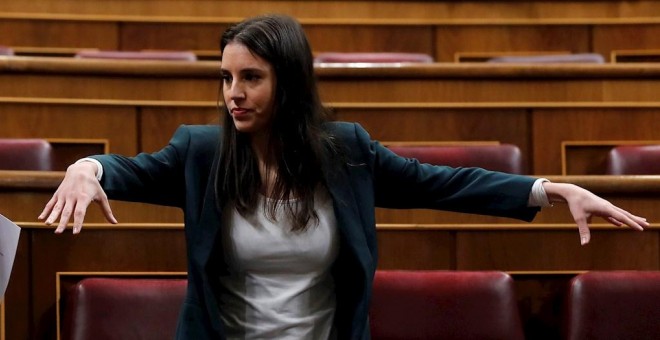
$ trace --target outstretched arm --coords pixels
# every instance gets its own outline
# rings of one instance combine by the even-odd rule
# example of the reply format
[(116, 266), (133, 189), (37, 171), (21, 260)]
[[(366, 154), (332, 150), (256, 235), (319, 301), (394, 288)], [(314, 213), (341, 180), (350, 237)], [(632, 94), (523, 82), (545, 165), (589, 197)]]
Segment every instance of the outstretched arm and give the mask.
[(46, 225), (51, 225), (59, 219), (55, 233), (62, 233), (73, 214), (73, 233), (76, 234), (80, 232), (87, 209), (91, 202), (97, 202), (101, 207), (106, 219), (112, 223), (118, 223), (113, 215), (106, 195), (99, 183), (96, 176), (98, 170), (96, 163), (85, 161), (70, 165), (62, 182), (39, 216), (38, 219), (45, 219)]
[(545, 182), (543, 187), (551, 203), (552, 202), (566, 202), (573, 217), (578, 226), (581, 244), (584, 245), (590, 241), (590, 237), (589, 224), (593, 216), (598, 216), (619, 227), (623, 226), (627, 226), (633, 229), (641, 231), (650, 225), (645, 218), (631, 214), (627, 211), (616, 206), (587, 190), (573, 184)]

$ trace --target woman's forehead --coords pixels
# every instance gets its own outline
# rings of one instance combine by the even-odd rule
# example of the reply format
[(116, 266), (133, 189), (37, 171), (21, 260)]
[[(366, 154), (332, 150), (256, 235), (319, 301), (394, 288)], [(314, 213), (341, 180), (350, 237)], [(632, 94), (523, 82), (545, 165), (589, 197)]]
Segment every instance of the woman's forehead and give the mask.
[(272, 68), (270, 63), (256, 54), (243, 44), (234, 42), (227, 45), (223, 51), (221, 68), (224, 70), (238, 70), (247, 68), (252, 69), (270, 70)]

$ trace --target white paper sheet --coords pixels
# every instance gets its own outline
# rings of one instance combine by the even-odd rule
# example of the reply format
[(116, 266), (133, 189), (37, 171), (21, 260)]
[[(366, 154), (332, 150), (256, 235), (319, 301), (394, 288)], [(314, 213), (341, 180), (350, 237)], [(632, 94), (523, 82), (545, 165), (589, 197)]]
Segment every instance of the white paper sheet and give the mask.
[(1, 215), (0, 216), (0, 300), (2, 300), (9, 282), (9, 280), (18, 244), (20, 233), (20, 228), (10, 220)]

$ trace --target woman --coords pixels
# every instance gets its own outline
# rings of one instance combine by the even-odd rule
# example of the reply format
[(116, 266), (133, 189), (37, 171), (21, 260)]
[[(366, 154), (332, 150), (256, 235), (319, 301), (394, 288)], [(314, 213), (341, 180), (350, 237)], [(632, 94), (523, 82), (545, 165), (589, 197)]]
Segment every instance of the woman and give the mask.
[(141, 154), (133, 158), (105, 154), (82, 160), (69, 167), (62, 183), (39, 217), (49, 225), (60, 219), (55, 233), (62, 233), (73, 213), (73, 233), (80, 232), (87, 207), (93, 200), (99, 203), (108, 221), (116, 223), (106, 197), (181, 207), (185, 213), (185, 231), (188, 249), (188, 288), (177, 331), (178, 339), (259, 338), (324, 339), (369, 339), (367, 314), (377, 259), (374, 207), (431, 208), (532, 220), (540, 206), (566, 201), (579, 227), (582, 244), (589, 241), (587, 222), (592, 215), (602, 216), (616, 225), (642, 230), (649, 223), (576, 186), (473, 168), (458, 169), (428, 165), (399, 157), (371, 139), (358, 124), (327, 122), (317, 92), (311, 51), (301, 26), (290, 17), (273, 15), (251, 18), (227, 30), (221, 37), (224, 129), (210, 126), (181, 126), (166, 147), (153, 154)]

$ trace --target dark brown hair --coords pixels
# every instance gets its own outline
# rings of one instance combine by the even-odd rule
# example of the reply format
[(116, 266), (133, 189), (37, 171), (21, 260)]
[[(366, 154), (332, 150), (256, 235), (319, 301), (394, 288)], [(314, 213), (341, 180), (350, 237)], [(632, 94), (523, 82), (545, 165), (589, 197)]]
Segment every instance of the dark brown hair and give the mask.
[[(276, 169), (276, 177), (270, 199), (264, 206), (268, 218), (275, 221), (277, 208), (282, 206), (295, 231), (303, 230), (312, 222), (318, 222), (318, 217), (314, 209), (314, 193), (319, 185), (325, 185), (322, 168), (322, 163), (334, 149), (332, 140), (323, 129), (323, 125), (328, 119), (328, 115), (319, 98), (313, 64), (313, 56), (306, 36), (300, 24), (293, 18), (282, 15), (266, 15), (248, 19), (227, 29), (221, 37), (221, 52), (230, 43), (239, 43), (245, 46), (252, 52), (273, 65), (276, 79), (275, 108), (270, 136), (266, 167)], [(258, 202), (259, 192), (264, 180), (260, 176), (257, 160), (251, 148), (248, 135), (237, 131), (225, 105), (222, 110), (223, 118), (223, 135), (221, 143), (221, 153), (215, 187), (220, 208), (231, 201), (240, 214), (245, 215), (255, 210)]]

